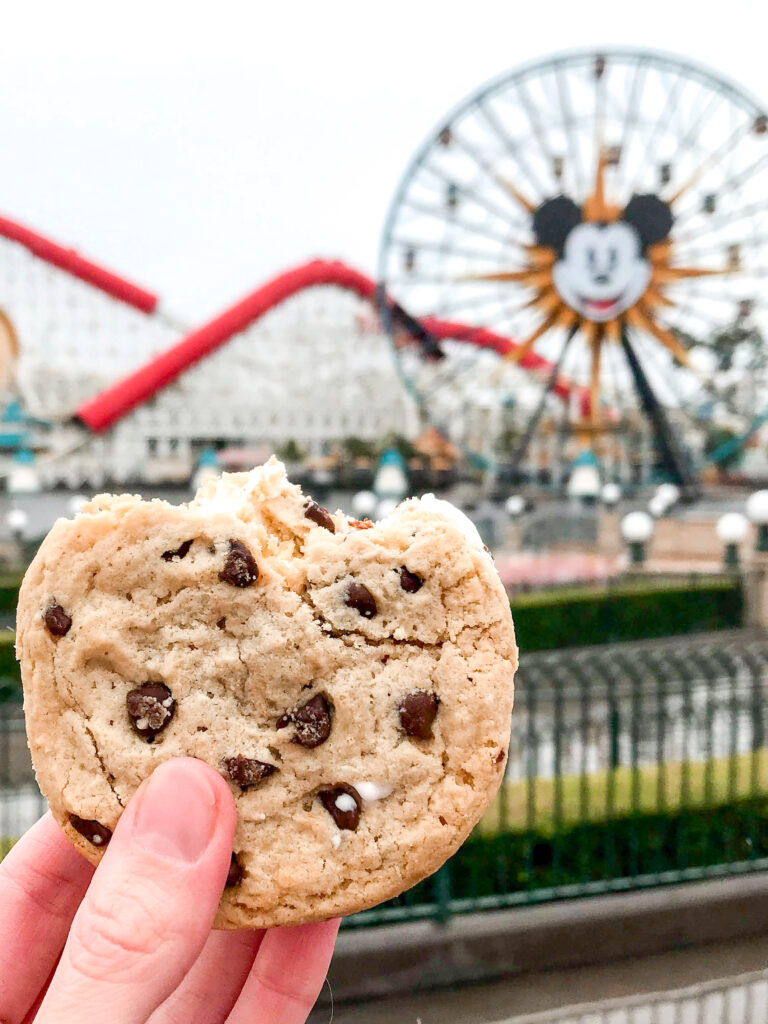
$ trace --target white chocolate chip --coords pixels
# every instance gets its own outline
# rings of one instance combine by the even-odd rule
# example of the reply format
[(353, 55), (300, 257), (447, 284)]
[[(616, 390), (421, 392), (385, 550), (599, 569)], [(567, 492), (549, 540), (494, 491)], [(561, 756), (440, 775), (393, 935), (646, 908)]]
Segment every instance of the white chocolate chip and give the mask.
[(358, 793), (364, 802), (372, 802), (386, 798), (393, 792), (394, 786), (387, 783), (381, 784), (376, 782), (366, 781), (356, 782), (351, 784)]
[(137, 729), (147, 729), (149, 724), (147, 718), (138, 718), (135, 723)]
[(346, 793), (340, 793), (335, 800), (335, 807), (342, 812), (351, 812), (357, 809), (357, 803), (351, 795)]
[(338, 849), (340, 846), (342, 841), (342, 837), (340, 833), (335, 833), (331, 838), (331, 844), (334, 849)]
[(91, 838), (92, 843), (95, 845), (101, 845), (103, 840), (102, 841), (102, 837), (97, 834), (94, 834)]

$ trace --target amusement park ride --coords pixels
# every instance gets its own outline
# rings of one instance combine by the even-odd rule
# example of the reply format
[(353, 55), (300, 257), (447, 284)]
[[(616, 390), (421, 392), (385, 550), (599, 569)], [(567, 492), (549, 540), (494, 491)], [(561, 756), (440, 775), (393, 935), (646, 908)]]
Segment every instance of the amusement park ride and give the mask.
[[(608, 477), (643, 480), (637, 452), (646, 442), (646, 470), (667, 477), (694, 497), (705, 461), (722, 459), (750, 442), (768, 416), (768, 372), (763, 341), (768, 303), (762, 289), (768, 269), (768, 117), (761, 106), (738, 88), (697, 65), (649, 51), (620, 49), (553, 56), (502, 76), (460, 103), (419, 150), (395, 193), (382, 240), (379, 271), (384, 320), (389, 323), (404, 378), (426, 417), (449, 434), (470, 407), (485, 406), (488, 418), (475, 440), (473, 455), (513, 477), (550, 478), (589, 447)], [(475, 347), (440, 341), (428, 327), (449, 320), (475, 330)], [(522, 387), (512, 368), (535, 350), (547, 362), (538, 382)], [(490, 335), (517, 339), (518, 345), (501, 356), (488, 353)], [(402, 309), (423, 328), (418, 336), (403, 330)]]
[(551, 56), (503, 75), (459, 104), (420, 148), (397, 189), (384, 226), (377, 283), (341, 262), (315, 260), (278, 275), (212, 320), (188, 333), (165, 314), (156, 296), (4, 217), (0, 220), (0, 384), (9, 400), (0, 428), (0, 476), (7, 475), (15, 446), (36, 450), (44, 487), (189, 481), (201, 451), (228, 448), (247, 454), (293, 441), (315, 455), (343, 438), (377, 439), (392, 431), (413, 435), (430, 425), (488, 474), (559, 488), (586, 457), (598, 465), (602, 479), (631, 488), (665, 477), (693, 498), (708, 466), (750, 460), (768, 478), (768, 299), (762, 290), (768, 270), (768, 115), (756, 100), (703, 67), (663, 54), (632, 48)]

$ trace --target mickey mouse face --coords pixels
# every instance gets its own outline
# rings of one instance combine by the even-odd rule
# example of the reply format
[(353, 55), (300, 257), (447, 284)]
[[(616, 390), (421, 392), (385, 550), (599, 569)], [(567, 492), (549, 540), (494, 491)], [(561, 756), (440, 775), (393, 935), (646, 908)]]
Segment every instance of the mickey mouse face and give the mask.
[(622, 222), (607, 224), (583, 223), (572, 229), (566, 241), (563, 256), (553, 267), (553, 280), (560, 297), (573, 309), (589, 320), (603, 322), (615, 318), (636, 303), (648, 286), (651, 270), (648, 262), (642, 255), (640, 238), (634, 228)]
[(641, 298), (650, 281), (651, 269), (647, 256), (647, 247), (668, 237), (673, 221), (669, 206), (655, 195), (633, 196), (619, 221), (608, 223), (583, 222), (580, 207), (563, 195), (544, 202), (535, 212), (533, 226), (538, 244), (555, 249), (558, 257), (553, 269), (553, 283), (562, 300), (585, 319), (596, 322), (606, 322), (622, 314)]

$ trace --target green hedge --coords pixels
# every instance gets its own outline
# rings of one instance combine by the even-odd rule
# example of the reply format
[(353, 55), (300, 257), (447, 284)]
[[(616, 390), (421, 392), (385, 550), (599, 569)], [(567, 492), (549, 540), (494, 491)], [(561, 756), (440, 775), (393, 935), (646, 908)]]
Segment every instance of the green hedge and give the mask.
[(11, 615), (15, 614), (18, 598), (18, 593), (22, 578), (22, 575), (0, 575), (0, 614)]
[[(768, 798), (761, 797), (707, 809), (681, 811), (676, 814), (651, 813), (575, 825), (557, 832), (509, 832), (486, 836), (474, 833), (439, 874), (427, 879), (400, 896), (369, 913), (375, 919), (381, 909), (437, 904), (441, 898), (462, 899), (529, 893), (534, 901), (538, 892), (562, 886), (596, 883), (629, 880), (637, 876), (648, 876), (768, 858)], [(366, 913), (350, 920), (353, 926), (366, 923)]]
[(737, 627), (743, 624), (744, 601), (740, 580), (728, 578), (713, 579), (664, 586), (653, 580), (638, 580), (604, 590), (570, 588), (562, 591), (533, 593), (512, 598), (511, 605), (519, 644), (524, 652), (656, 637)]

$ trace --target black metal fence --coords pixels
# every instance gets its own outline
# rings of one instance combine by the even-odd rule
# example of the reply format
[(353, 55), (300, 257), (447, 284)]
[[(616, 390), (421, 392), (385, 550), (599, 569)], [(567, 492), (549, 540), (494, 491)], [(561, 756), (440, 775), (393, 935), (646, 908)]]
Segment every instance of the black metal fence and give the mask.
[[(522, 656), (506, 777), (494, 802), (463, 848), (440, 872), (399, 898), (350, 920), (351, 926), (417, 918), (444, 919), (455, 913), (628, 889), (768, 868), (768, 638), (743, 631)], [(33, 823), (43, 810), (26, 749), (21, 706), (15, 699), (0, 703), (0, 852)]]

